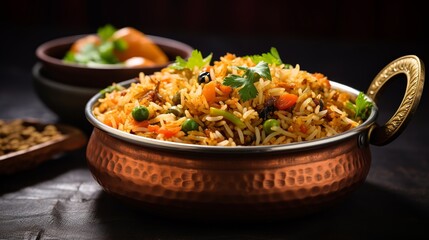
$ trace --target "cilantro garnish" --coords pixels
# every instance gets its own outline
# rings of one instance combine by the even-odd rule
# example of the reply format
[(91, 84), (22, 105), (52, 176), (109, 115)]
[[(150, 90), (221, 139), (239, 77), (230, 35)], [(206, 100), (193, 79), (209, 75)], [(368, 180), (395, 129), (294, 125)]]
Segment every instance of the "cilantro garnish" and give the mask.
[(117, 30), (116, 28), (109, 24), (104, 26), (97, 29), (97, 35), (100, 40), (100, 44), (88, 43), (81, 48), (79, 52), (73, 53), (75, 52), (68, 51), (63, 59), (64, 61), (68, 62), (84, 64), (98, 63), (101, 64), (116, 64), (120, 62), (114, 53), (116, 51), (123, 51), (127, 49), (127, 43), (122, 39), (113, 40), (112, 37)]
[(100, 38), (102, 41), (106, 41), (111, 37), (112, 37), (115, 32), (117, 29), (111, 25), (109, 24), (108, 24), (103, 27), (98, 28), (97, 33)]
[[(275, 47), (271, 47), (270, 52), (261, 54), (262, 55), (251, 55), (246, 57), (248, 57), (256, 64), (262, 61), (267, 62), (265, 63), (279, 65), (283, 64), (283, 62), (276, 48)], [(285, 64), (284, 68), (290, 68), (293, 67), (289, 64)]]
[(223, 82), (223, 85), (230, 86), (236, 88), (243, 87), (239, 90), (240, 98), (245, 101), (256, 97), (258, 93), (256, 88), (253, 83), (258, 80), (262, 77), (266, 79), (271, 80), (271, 76), (270, 71), (268, 64), (264, 61), (260, 61), (256, 66), (248, 68), (249, 67), (237, 67), (237, 69), (244, 70), (244, 74), (241, 76), (233, 74), (226, 77)]
[(207, 56), (208, 57), (203, 58), (202, 53), (199, 51), (195, 49), (196, 50), (193, 50), (190, 57), (186, 60), (179, 56), (177, 56), (175, 62), (169, 66), (170, 68), (178, 70), (183, 70), (184, 68), (193, 69), (194, 67), (198, 67), (201, 68), (205, 66), (209, 65), (212, 57), (212, 53)]
[(272, 47), (271, 46), (270, 52), (261, 54), (262, 55), (251, 55), (246, 57), (248, 57), (256, 64), (262, 61), (263, 61), (269, 64), (281, 65), (283, 63), (276, 48)]
[(123, 90), (124, 88), (123, 86), (115, 84), (113, 84), (101, 90), (100, 91), (99, 93), (104, 97), (106, 93), (110, 93), (116, 90), (117, 91)]
[(365, 95), (361, 92), (360, 92), (357, 97), (354, 105), (353, 103), (349, 101), (346, 103), (346, 107), (353, 111), (355, 114), (355, 118), (359, 118), (363, 120), (365, 120), (368, 118), (371, 111), (372, 106), (373, 106), (372, 102), (369, 101), (365, 99)]

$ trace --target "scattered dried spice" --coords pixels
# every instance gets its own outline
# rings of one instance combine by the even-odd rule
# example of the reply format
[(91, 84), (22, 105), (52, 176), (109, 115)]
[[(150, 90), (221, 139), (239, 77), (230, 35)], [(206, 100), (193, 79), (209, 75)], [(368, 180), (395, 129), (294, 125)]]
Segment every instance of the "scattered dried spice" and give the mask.
[(8, 122), (0, 120), (0, 156), (13, 152), (27, 149), (33, 146), (52, 140), (60, 138), (62, 134), (55, 126), (50, 124), (45, 126), (43, 129), (38, 129), (34, 126), (30, 126), (20, 119), (19, 119)]

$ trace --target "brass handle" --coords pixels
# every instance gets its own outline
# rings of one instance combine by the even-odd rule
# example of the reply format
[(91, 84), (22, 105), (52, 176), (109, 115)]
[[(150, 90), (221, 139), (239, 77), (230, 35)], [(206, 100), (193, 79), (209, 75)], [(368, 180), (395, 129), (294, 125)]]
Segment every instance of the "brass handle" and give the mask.
[(372, 82), (367, 91), (367, 95), (375, 101), (378, 93), (382, 88), (386, 82), (394, 76), (401, 73), (406, 74), (407, 82), (405, 93), (401, 103), (394, 115), (382, 126), (373, 125), (374, 126), (370, 134), (370, 143), (379, 146), (389, 143), (399, 136), (400, 134), (405, 128), (418, 106), (423, 91), (425, 70), (424, 72), (424, 63), (415, 55), (407, 55), (394, 60), (381, 70)]

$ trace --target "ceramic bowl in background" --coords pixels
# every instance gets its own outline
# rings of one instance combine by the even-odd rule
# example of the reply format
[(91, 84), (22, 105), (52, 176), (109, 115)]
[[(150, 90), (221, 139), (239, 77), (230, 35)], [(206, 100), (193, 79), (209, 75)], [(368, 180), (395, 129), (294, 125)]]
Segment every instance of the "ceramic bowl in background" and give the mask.
[(150, 39), (163, 50), (170, 60), (165, 64), (143, 67), (129, 68), (118, 66), (89, 67), (84, 65), (69, 63), (65, 63), (62, 59), (75, 41), (88, 35), (76, 35), (55, 39), (41, 44), (36, 50), (36, 57), (42, 64), (43, 71), (45, 76), (54, 81), (70, 85), (85, 87), (102, 89), (110, 85), (114, 82), (121, 82), (138, 76), (140, 72), (147, 74), (151, 74), (162, 69), (172, 62), (179, 56), (185, 59), (191, 55), (193, 48), (185, 43), (175, 40), (158, 36), (146, 35)]
[(165, 68), (179, 56), (185, 59), (191, 56), (193, 48), (186, 44), (172, 39), (157, 36), (145, 35), (163, 50), (169, 59), (169, 62), (152, 66), (132, 68), (114, 65), (96, 66), (87, 66), (79, 64), (67, 63), (62, 60), (75, 41), (89, 35), (76, 35), (55, 39), (41, 44), (36, 50), (36, 56), (38, 61), (34, 66), (32, 71), (34, 82), (34, 88), (41, 101), (51, 110), (59, 116), (61, 122), (69, 123), (76, 126), (87, 128), (90, 124), (86, 120), (84, 112), (85, 105), (90, 98), (101, 90), (114, 83), (136, 78), (142, 72), (148, 75)]
[(32, 70), (33, 80), (33, 87), (41, 101), (60, 118), (60, 121), (72, 124), (79, 127), (87, 127), (87, 123), (84, 112), (85, 104), (93, 95), (98, 93), (101, 89), (93, 87), (76, 86), (63, 83), (52, 79), (46, 76), (43, 70), (41, 62), (34, 65)]

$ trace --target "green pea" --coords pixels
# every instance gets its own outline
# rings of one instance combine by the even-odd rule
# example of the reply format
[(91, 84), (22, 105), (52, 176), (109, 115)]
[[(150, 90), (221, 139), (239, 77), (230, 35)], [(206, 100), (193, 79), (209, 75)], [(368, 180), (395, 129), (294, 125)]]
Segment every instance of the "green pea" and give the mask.
[(187, 133), (188, 131), (192, 131), (197, 130), (199, 126), (198, 124), (195, 120), (191, 119), (186, 119), (182, 124), (182, 128), (181, 126), (182, 131), (183, 131)]
[(276, 126), (280, 126), (280, 124), (278, 120), (274, 119), (269, 119), (265, 121), (263, 125), (263, 128), (266, 134), (269, 134), (273, 132), (271, 129), (272, 127)]
[(149, 117), (149, 110), (144, 106), (137, 106), (132, 110), (132, 114), (133, 118), (137, 121), (143, 121), (148, 119)]

